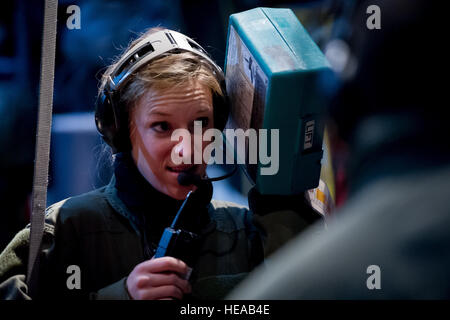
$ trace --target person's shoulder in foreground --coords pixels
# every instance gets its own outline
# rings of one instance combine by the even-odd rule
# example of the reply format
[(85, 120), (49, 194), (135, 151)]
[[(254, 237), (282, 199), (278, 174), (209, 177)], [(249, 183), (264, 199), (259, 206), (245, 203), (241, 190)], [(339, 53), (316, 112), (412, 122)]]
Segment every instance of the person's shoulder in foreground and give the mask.
[[(450, 187), (450, 165), (431, 172), (412, 174), (399, 179), (383, 179), (358, 192), (357, 196), (336, 212), (335, 220), (329, 223), (327, 233), (319, 235), (315, 234), (313, 229), (307, 231), (274, 254), (265, 270), (256, 271), (233, 292), (229, 298), (234, 299), (438, 299), (449, 298), (450, 290), (448, 268), (450, 268), (450, 210), (446, 200), (447, 191)], [(386, 190), (390, 191), (388, 196)]]

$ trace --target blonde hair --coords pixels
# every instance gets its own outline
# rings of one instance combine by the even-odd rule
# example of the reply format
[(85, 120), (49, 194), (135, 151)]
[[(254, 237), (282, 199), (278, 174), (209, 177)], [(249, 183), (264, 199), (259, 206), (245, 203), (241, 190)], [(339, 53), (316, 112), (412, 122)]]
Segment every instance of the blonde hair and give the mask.
[[(179, 53), (166, 53), (148, 63), (129, 76), (127, 83), (119, 92), (119, 102), (129, 113), (143, 95), (150, 89), (162, 90), (172, 88), (180, 87), (191, 84), (193, 81), (197, 81), (202, 85), (210, 89), (213, 95), (224, 96), (220, 83), (223, 79), (221, 74), (216, 74), (212, 65), (205, 58), (190, 52), (181, 52)], [(101, 83), (99, 90), (99, 95), (102, 95), (109, 76), (116, 68), (121, 57), (133, 50), (137, 43), (151, 34), (164, 29), (159, 27), (149, 29), (138, 38), (133, 41), (119, 58), (114, 63), (110, 65), (102, 76)]]

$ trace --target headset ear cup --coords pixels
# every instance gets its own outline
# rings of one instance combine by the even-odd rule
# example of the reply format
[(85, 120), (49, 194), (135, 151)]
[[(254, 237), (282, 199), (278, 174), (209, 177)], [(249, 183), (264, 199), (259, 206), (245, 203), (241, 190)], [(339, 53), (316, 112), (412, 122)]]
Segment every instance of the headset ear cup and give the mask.
[(95, 117), (95, 121), (97, 129), (100, 134), (105, 142), (115, 150), (114, 139), (117, 133), (117, 129), (115, 121), (114, 112), (109, 95), (103, 94), (99, 99), (96, 104)]
[(129, 123), (129, 117), (128, 113), (125, 109), (120, 106), (116, 106), (116, 116), (118, 120), (118, 128), (116, 125), (116, 133), (114, 137), (113, 143), (116, 150), (115, 152), (122, 152), (131, 150), (131, 143), (129, 134), (130, 134), (129, 126), (128, 121)]
[(226, 89), (225, 81), (223, 79), (221, 82), (221, 88), (223, 95), (214, 94), (213, 98), (213, 102), (214, 126), (221, 131), (223, 131), (225, 127), (229, 117), (230, 109), (229, 101)]

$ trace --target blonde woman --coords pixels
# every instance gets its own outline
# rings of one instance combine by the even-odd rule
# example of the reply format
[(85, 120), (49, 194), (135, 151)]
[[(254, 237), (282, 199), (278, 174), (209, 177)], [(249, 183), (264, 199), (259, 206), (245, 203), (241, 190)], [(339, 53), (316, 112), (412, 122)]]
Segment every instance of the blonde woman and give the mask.
[[(196, 42), (180, 33), (171, 30), (156, 28), (148, 31), (132, 43), (117, 61), (108, 68), (102, 77), (96, 115), (97, 128), (114, 153), (114, 174), (108, 186), (65, 200), (48, 207), (43, 245), (37, 297), (76, 297), (88, 299), (215, 299), (223, 297), (269, 254), (297, 232), (309, 224), (310, 209), (300, 203), (300, 209), (253, 214), (246, 208), (230, 203), (212, 200), (212, 183), (204, 179), (206, 163), (174, 163), (172, 156), (173, 152), (185, 159), (192, 159), (194, 148), (187, 141), (172, 141), (171, 136), (175, 129), (184, 129), (192, 133), (195, 121), (200, 121), (203, 131), (212, 128), (223, 129), (228, 115), (223, 73)], [(28, 299), (25, 274), (29, 229), (25, 229), (16, 236), (0, 257), (0, 292), (3, 298)], [(181, 246), (178, 257), (154, 257), (164, 229), (169, 226), (190, 191), (192, 192), (177, 223), (194, 236)], [(186, 182), (180, 185), (179, 174), (200, 177), (200, 183)], [(68, 270), (79, 271), (79, 284)]]

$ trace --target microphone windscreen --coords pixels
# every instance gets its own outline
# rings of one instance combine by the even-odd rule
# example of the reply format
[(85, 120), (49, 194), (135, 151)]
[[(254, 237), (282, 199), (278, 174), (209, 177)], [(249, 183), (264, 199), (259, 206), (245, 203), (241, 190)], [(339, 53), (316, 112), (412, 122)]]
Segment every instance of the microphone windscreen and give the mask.
[(183, 186), (196, 185), (197, 185), (202, 182), (200, 181), (202, 180), (200, 176), (196, 174), (190, 173), (182, 172), (178, 175), (177, 179), (179, 184)]

